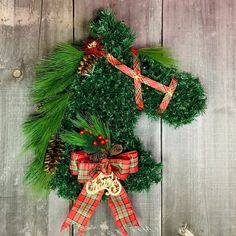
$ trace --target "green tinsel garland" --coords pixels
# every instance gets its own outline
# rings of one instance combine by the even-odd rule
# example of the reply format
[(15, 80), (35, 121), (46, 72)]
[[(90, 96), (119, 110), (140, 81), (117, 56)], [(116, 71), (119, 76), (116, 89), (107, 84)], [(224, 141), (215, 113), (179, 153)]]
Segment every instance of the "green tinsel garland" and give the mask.
[[(158, 183), (161, 178), (161, 164), (156, 163), (152, 158), (150, 152), (144, 150), (143, 146), (139, 139), (134, 134), (134, 129), (135, 125), (142, 112), (147, 114), (151, 119), (158, 119), (161, 117), (157, 113), (157, 107), (161, 103), (164, 94), (142, 84), (145, 109), (141, 112), (137, 108), (134, 98), (134, 89), (133, 80), (108, 63), (104, 58), (99, 58), (94, 68), (84, 77), (74, 73), (69, 86), (67, 83), (65, 91), (70, 92), (71, 96), (65, 111), (63, 119), (58, 132), (59, 137), (65, 130), (73, 130), (74, 126), (71, 120), (75, 119), (77, 113), (82, 113), (93, 114), (109, 125), (113, 144), (121, 144), (126, 151), (131, 150), (137, 150), (139, 154), (139, 171), (135, 174), (131, 175), (122, 183), (127, 192), (136, 191), (148, 190), (153, 183)], [(161, 58), (161, 50), (157, 50), (158, 57), (155, 59), (155, 50), (150, 51), (143, 48), (140, 52), (140, 58), (142, 73), (143, 74), (166, 85), (169, 85), (171, 78), (175, 77), (179, 81), (171, 101), (167, 109), (161, 116), (164, 122), (175, 127), (189, 123), (205, 110), (206, 104), (206, 96), (203, 88), (198, 79), (189, 73), (181, 72), (171, 66), (174, 62), (165, 57)], [(132, 68), (133, 59), (130, 48), (134, 42), (134, 35), (124, 23), (116, 20), (110, 10), (103, 10), (98, 12), (95, 20), (90, 23), (90, 32), (92, 37), (101, 38), (105, 49), (115, 57)], [(50, 188), (57, 191), (59, 196), (69, 199), (75, 199), (81, 191), (81, 185), (77, 183), (77, 178), (69, 173), (69, 169), (70, 153), (80, 147), (66, 144), (65, 151), (61, 162), (55, 175), (51, 176), (50, 183)], [(29, 178), (28, 182), (35, 186), (37, 181), (31, 181)], [(78, 57), (78, 65), (81, 58)], [(28, 130), (25, 131), (27, 136)]]

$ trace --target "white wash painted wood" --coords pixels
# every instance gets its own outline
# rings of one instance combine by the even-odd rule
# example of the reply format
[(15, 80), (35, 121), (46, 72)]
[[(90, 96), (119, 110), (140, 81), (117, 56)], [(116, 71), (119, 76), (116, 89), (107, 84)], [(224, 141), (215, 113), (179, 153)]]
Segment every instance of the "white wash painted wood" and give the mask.
[[(135, 45), (139, 47), (144, 46), (155, 46), (160, 45), (161, 39), (161, 10), (162, 5), (160, 0), (136, 1), (124, 1), (120, 0), (112, 1), (101, 0), (97, 1), (87, 0), (75, 1), (75, 38), (78, 39), (85, 38), (88, 34), (88, 19), (90, 21), (97, 9), (109, 7), (113, 10), (118, 19), (123, 20), (128, 24), (135, 33), (137, 38)], [(150, 193), (137, 193), (129, 194), (131, 200), (142, 228), (139, 229), (133, 228), (129, 230), (130, 235), (157, 236), (161, 236), (161, 184), (152, 187)], [(121, 235), (115, 225), (113, 217), (109, 208), (106, 202), (102, 202), (96, 211), (89, 225), (88, 230), (85, 235)], [(155, 159), (160, 163), (160, 155), (161, 151), (160, 146), (160, 122), (150, 122), (145, 115), (138, 121), (138, 123), (136, 132), (144, 143), (146, 148), (152, 152)], [(74, 232), (77, 232), (76, 227)]]
[(183, 68), (198, 75), (205, 86), (208, 94), (208, 108), (205, 114), (192, 124), (175, 130), (164, 125), (163, 130), (163, 152), (164, 164), (163, 199), (163, 236), (174, 236), (182, 223), (187, 223), (190, 230), (194, 235), (209, 236), (231, 236), (236, 235), (236, 203), (235, 199), (236, 189), (236, 177), (235, 173), (236, 163), (236, 135), (236, 127), (235, 123), (236, 115), (235, 73), (236, 69), (235, 62), (236, 48), (235, 44), (236, 36), (236, 2), (232, 0), (220, 1), (209, 0), (205, 1), (195, 0), (186, 1), (164, 0), (164, 16), (163, 29), (164, 45), (173, 48), (182, 63)]
[[(21, 157), (20, 153), (23, 140), (20, 127), (24, 119), (33, 110), (33, 106), (29, 95), (33, 77), (34, 76), (33, 65), (37, 58), (42, 55), (51, 50), (56, 41), (64, 41), (73, 38), (73, 24), (72, 3), (61, 1), (42, 1), (24, 0), (18, 1), (8, 0), (0, 1), (0, 111), (0, 206), (0, 236), (34, 236), (59, 235), (59, 231), (60, 225), (64, 219), (69, 208), (69, 203), (63, 200), (59, 200), (52, 195), (49, 199), (39, 200), (32, 198), (23, 185), (22, 180), (24, 168), (33, 156)], [(19, 69), (23, 71), (24, 75), (21, 81), (14, 80), (12, 76), (13, 69)], [(60, 234), (61, 235), (68, 235), (68, 231)]]

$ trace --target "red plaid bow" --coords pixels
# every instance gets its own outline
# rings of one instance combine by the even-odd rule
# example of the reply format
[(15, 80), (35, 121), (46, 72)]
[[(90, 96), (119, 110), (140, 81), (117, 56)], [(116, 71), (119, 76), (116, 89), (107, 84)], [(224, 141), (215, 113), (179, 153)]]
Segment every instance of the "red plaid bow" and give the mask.
[[(94, 212), (101, 200), (104, 190), (102, 190), (95, 194), (88, 194), (86, 191), (86, 183), (91, 180), (97, 177), (99, 173), (109, 174), (113, 172), (119, 179), (123, 180), (127, 178), (129, 173), (130, 174), (134, 173), (138, 171), (138, 153), (134, 151), (123, 153), (111, 159), (104, 159), (99, 163), (90, 163), (87, 152), (81, 151), (71, 153), (71, 158), (70, 169), (72, 174), (78, 176), (78, 181), (85, 184), (61, 228), (61, 230), (67, 228), (71, 223), (75, 223), (79, 226), (80, 232), (82, 236), (88, 223)], [(111, 209), (113, 215), (115, 219), (117, 225), (120, 229), (124, 236), (129, 235), (123, 226), (140, 226), (137, 220), (130, 201), (126, 192), (124, 188), (122, 187), (120, 194), (117, 196), (110, 195), (108, 198), (108, 204)]]
[[(135, 101), (137, 105), (139, 110), (144, 110), (144, 104), (142, 96), (142, 89), (141, 84), (143, 83), (165, 94), (163, 99), (157, 110), (158, 113), (162, 113), (165, 109), (166, 110), (171, 99), (177, 86), (178, 82), (176, 78), (172, 78), (169, 86), (164, 85), (145, 76), (141, 74), (140, 62), (138, 56), (138, 51), (135, 47), (131, 48), (134, 58), (133, 65), (133, 69), (130, 68), (123, 63), (118, 60), (109, 53), (103, 50), (101, 42), (97, 39), (86, 42), (82, 48), (88, 56), (89, 55), (93, 54), (97, 56), (102, 56), (111, 64), (119, 70), (130, 77), (134, 79), (135, 97)], [(89, 47), (86, 45), (93, 45), (93, 48)]]

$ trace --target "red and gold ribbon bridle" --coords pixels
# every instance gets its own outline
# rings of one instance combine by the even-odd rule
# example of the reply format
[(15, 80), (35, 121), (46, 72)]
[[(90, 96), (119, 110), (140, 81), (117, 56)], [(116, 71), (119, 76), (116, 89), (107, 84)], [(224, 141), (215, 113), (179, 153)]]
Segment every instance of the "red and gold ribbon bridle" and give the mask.
[(169, 86), (164, 85), (141, 74), (140, 62), (138, 55), (138, 51), (135, 47), (131, 48), (132, 53), (134, 58), (133, 63), (133, 69), (121, 62), (113, 56), (108, 52), (103, 50), (100, 40), (91, 40), (81, 48), (86, 52), (87, 55), (91, 55), (102, 56), (112, 65), (134, 80), (135, 97), (135, 101), (137, 105), (139, 110), (144, 110), (144, 104), (142, 94), (142, 83), (147, 85), (165, 94), (163, 99), (157, 110), (158, 113), (160, 114), (167, 109), (169, 103), (172, 98), (178, 83), (177, 78), (172, 78)]

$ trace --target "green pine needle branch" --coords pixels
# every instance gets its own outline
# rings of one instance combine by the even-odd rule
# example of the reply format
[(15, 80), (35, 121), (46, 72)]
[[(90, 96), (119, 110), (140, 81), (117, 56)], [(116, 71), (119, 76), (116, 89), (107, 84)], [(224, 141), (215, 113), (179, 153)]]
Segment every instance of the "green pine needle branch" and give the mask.
[(32, 186), (34, 191), (39, 195), (44, 195), (49, 192), (51, 176), (44, 171), (44, 159), (46, 151), (48, 146), (48, 142), (52, 136), (56, 133), (61, 124), (64, 114), (66, 107), (68, 104), (71, 94), (67, 93), (62, 95), (58, 95), (51, 100), (47, 101), (41, 109), (41, 113), (30, 116), (27, 121), (23, 125), (23, 132), (26, 138), (24, 148), (26, 150), (33, 150), (36, 159), (32, 162), (28, 168), (24, 178), (24, 182), (28, 185)]
[(147, 56), (155, 61), (156, 61), (163, 65), (163, 66), (171, 68), (172, 67), (176, 67), (177, 65), (177, 61), (172, 57), (172, 53), (170, 49), (166, 48), (140, 48), (142, 49), (138, 49), (139, 54)]
[[(73, 121), (73, 123), (76, 128), (80, 129), (80, 132), (72, 131), (66, 131), (65, 133), (61, 134), (61, 139), (65, 142), (74, 145), (80, 146), (84, 150), (88, 152), (94, 153), (99, 152), (110, 149), (111, 144), (110, 139), (110, 132), (107, 126), (103, 124), (101, 120), (95, 116), (93, 115), (86, 119), (80, 115), (77, 115), (77, 119)], [(103, 144), (100, 144), (100, 141), (107, 139), (107, 142)], [(100, 136), (101, 140), (98, 138)]]
[(60, 43), (62, 44), (58, 44), (54, 52), (46, 59), (42, 59), (36, 67), (36, 79), (32, 89), (33, 100), (37, 103), (44, 101), (44, 99), (59, 93), (63, 91), (71, 84), (74, 77), (73, 76), (80, 62), (84, 55), (84, 52), (78, 50), (70, 44), (64, 43)]
[(45, 195), (49, 192), (52, 176), (44, 172), (44, 161), (46, 152), (50, 138), (56, 133), (61, 126), (65, 111), (69, 103), (70, 98), (72, 95), (69, 91), (77, 68), (84, 54), (83, 52), (78, 50), (69, 44), (64, 43), (62, 44), (58, 44), (56, 48), (49, 57), (40, 61), (36, 67), (36, 78), (32, 88), (32, 93), (33, 101), (37, 103), (38, 107), (38, 111), (27, 119), (23, 125), (23, 131), (25, 138), (24, 151), (32, 150), (35, 156), (35, 160), (30, 164), (24, 178), (24, 182), (32, 187), (34, 191), (37, 195)]

